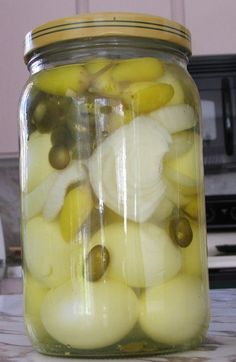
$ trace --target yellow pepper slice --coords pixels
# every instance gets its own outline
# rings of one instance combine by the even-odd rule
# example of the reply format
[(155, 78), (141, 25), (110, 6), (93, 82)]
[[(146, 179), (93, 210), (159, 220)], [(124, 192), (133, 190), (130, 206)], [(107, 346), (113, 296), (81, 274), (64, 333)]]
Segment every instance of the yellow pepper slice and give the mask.
[(85, 69), (82, 65), (74, 64), (75, 65), (62, 66), (40, 72), (35, 78), (34, 83), (39, 89), (47, 93), (60, 96), (71, 95), (72, 94), (78, 95), (82, 93), (83, 91), (87, 89), (89, 82), (89, 78), (87, 73)]
[(137, 114), (150, 112), (163, 106), (170, 101), (174, 94), (174, 90), (172, 86), (164, 83), (144, 82), (140, 82), (138, 83), (133, 83), (124, 91), (123, 95), (123, 99), (125, 103), (131, 106), (133, 111)]
[(194, 196), (196, 197), (193, 197), (190, 201), (184, 208), (184, 210), (188, 215), (194, 219), (197, 219), (199, 215), (198, 200), (198, 196)]
[(59, 217), (59, 221), (61, 233), (65, 241), (70, 241), (75, 237), (77, 232), (86, 219), (90, 213), (92, 209), (93, 205), (92, 195), (90, 189), (87, 185), (83, 185), (75, 188), (68, 192), (65, 198), (64, 204)]
[(164, 83), (169, 84), (173, 87), (174, 91), (174, 95), (168, 103), (168, 105), (175, 105), (184, 103), (185, 97), (183, 88), (180, 81), (171, 74), (172, 73), (165, 72), (163, 76), (158, 80), (160, 83)]
[(143, 58), (139, 58), (126, 60), (122, 61), (112, 69), (112, 78), (117, 82), (133, 82), (150, 81), (154, 81), (161, 76), (164, 72), (164, 68), (163, 63), (158, 59), (145, 57)]
[(120, 93), (120, 89), (118, 83), (113, 80), (112, 77), (111, 73), (111, 69), (108, 69), (108, 70), (97, 76), (91, 86), (91, 89), (101, 95), (110, 97), (114, 96), (118, 96)]
[(101, 71), (110, 64), (112, 64), (112, 62), (110, 59), (104, 58), (99, 58), (93, 59), (89, 61), (85, 64), (85, 67), (89, 74), (94, 75)]

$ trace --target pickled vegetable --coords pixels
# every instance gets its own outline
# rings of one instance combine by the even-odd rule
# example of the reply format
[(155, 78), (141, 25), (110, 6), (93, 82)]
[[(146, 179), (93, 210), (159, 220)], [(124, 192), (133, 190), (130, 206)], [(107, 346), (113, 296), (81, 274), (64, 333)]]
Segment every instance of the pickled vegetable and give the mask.
[(176, 192), (176, 185), (165, 178), (166, 192), (165, 194), (167, 199), (170, 201), (179, 209), (182, 207), (183, 207), (189, 203), (192, 198), (192, 195), (184, 195), (178, 188), (178, 192)]
[(129, 355), (155, 353), (158, 345), (159, 351), (170, 352), (174, 346), (180, 349), (194, 345), (202, 336), (207, 322), (206, 297), (206, 274), (207, 268), (204, 244), (205, 237), (202, 222), (201, 199), (203, 195), (200, 161), (199, 113), (195, 91), (186, 87), (188, 80), (184, 68), (165, 60), (163, 54), (158, 58), (135, 55), (130, 59), (123, 59), (122, 52), (118, 57), (106, 58), (99, 52), (98, 57), (86, 60), (84, 64), (72, 64), (35, 72), (25, 94), (29, 98), (22, 110), (27, 125), (22, 140), (24, 147), (22, 158), (26, 171), (22, 175), (23, 232), (26, 287), (26, 322), (28, 331), (35, 345), (46, 343), (49, 353), (58, 354), (58, 348), (73, 357), (84, 350), (84, 355), (99, 356), (109, 350), (114, 357), (118, 354)]
[(163, 106), (170, 101), (174, 94), (173, 86), (164, 83), (140, 82), (138, 83), (132, 83), (129, 87), (125, 89), (122, 96), (124, 101), (127, 105), (130, 105), (136, 114), (147, 113), (155, 110)]
[(122, 223), (115, 223), (105, 227), (103, 230), (99, 230), (92, 238), (91, 243), (92, 247), (100, 244), (101, 239), (103, 244), (108, 250), (110, 257), (110, 262), (107, 271), (107, 277), (120, 281), (133, 287), (140, 288), (161, 284), (174, 277), (180, 269), (181, 263), (180, 250), (171, 240), (166, 232), (162, 229), (150, 223), (135, 224), (128, 222), (125, 230)]
[(57, 172), (53, 172), (39, 185), (33, 189), (30, 193), (22, 195), (23, 213), (23, 218), (27, 220), (41, 213), (45, 204), (46, 204), (47, 199), (49, 192), (55, 181), (57, 176)]
[(112, 75), (112, 71), (113, 70), (109, 69), (97, 77), (95, 79), (91, 86), (91, 90), (93, 93), (97, 93), (103, 96), (113, 97), (115, 96), (119, 96), (121, 93), (121, 89), (116, 81), (113, 80)]
[(194, 136), (194, 140), (192, 146), (189, 150), (178, 157), (171, 159), (166, 160), (164, 164), (164, 173), (166, 177), (176, 185), (178, 185), (179, 190), (185, 195), (193, 195), (197, 193), (200, 182), (200, 177), (203, 175), (199, 175), (197, 166), (201, 160), (198, 159), (199, 155), (198, 153), (199, 149), (199, 137), (195, 132)]
[(50, 149), (49, 156), (49, 161), (51, 165), (54, 169), (60, 170), (66, 168), (70, 161), (70, 157), (69, 150), (63, 145), (55, 145)]
[[(191, 222), (191, 226), (193, 234), (193, 238), (191, 243), (187, 248), (183, 248), (181, 249), (182, 259), (182, 272), (194, 276), (201, 278), (202, 278), (202, 271), (203, 265), (207, 263), (207, 259), (205, 254), (206, 250), (201, 250), (201, 245), (202, 241), (205, 236), (204, 232), (201, 229), (201, 224), (199, 227), (195, 222)], [(207, 267), (207, 265), (204, 266)]]
[(85, 64), (85, 67), (89, 74), (94, 75), (95, 75), (98, 73), (99, 73), (110, 66), (112, 64), (112, 60), (105, 58), (96, 58), (89, 61)]
[(78, 95), (87, 89), (89, 83), (89, 79), (84, 67), (80, 65), (75, 64), (73, 65), (59, 67), (43, 71), (36, 75), (34, 81), (35, 85), (41, 90), (45, 92), (50, 94), (62, 96), (71, 95)]
[(181, 247), (185, 247), (184, 248), (189, 246), (193, 239), (193, 234), (192, 229), (190, 223), (187, 218), (183, 217), (176, 217), (172, 219), (171, 218), (169, 225), (169, 233), (172, 240)]
[(134, 119), (134, 114), (131, 109), (124, 107), (119, 107), (119, 112), (113, 112), (109, 115), (106, 127), (108, 133), (113, 133), (115, 130), (128, 123), (133, 119)]
[(193, 109), (190, 105), (186, 104), (177, 105), (167, 106), (160, 109), (151, 113), (150, 116), (155, 119), (164, 127), (171, 133), (174, 133), (186, 130), (192, 128), (196, 125), (196, 121), (197, 121), (195, 113)]
[(169, 152), (167, 153), (165, 158), (172, 159), (178, 158), (180, 156), (189, 151), (193, 144), (194, 140), (194, 132), (190, 131), (183, 131), (172, 134), (172, 142), (170, 146)]
[(102, 245), (97, 245), (91, 249), (86, 259), (86, 261), (84, 269), (84, 273), (88, 281), (96, 281), (100, 279), (104, 274), (109, 264), (110, 260), (109, 252), (108, 252), (107, 248)]
[(105, 213), (105, 222), (108, 224), (120, 222), (121, 224), (124, 220), (124, 218), (122, 216), (117, 214), (107, 207), (106, 207), (104, 211)]
[(68, 125), (59, 125), (52, 130), (51, 136), (51, 140), (52, 146), (56, 146), (54, 145), (60, 146), (64, 146), (70, 149), (75, 145), (75, 141), (72, 135), (67, 126)]
[(55, 180), (48, 194), (47, 200), (43, 208), (43, 215), (47, 220), (51, 220), (55, 219), (58, 215), (63, 205), (66, 192), (70, 185), (86, 180), (86, 172), (84, 166), (78, 162), (74, 161), (64, 170), (59, 171)]
[(198, 202), (198, 197), (196, 196), (194, 196), (186, 205), (184, 208), (184, 210), (191, 218), (196, 219), (198, 218), (199, 208)]
[(118, 64), (112, 69), (112, 78), (117, 82), (135, 82), (150, 81), (155, 80), (161, 76), (164, 72), (164, 67), (161, 61), (157, 59), (144, 57), (144, 58), (131, 59), (124, 61), (122, 61)]
[(169, 217), (171, 215), (174, 208), (174, 203), (167, 198), (166, 197), (162, 199), (160, 203), (156, 209), (153, 213), (151, 217), (151, 221), (154, 223), (163, 221)]
[(26, 325), (27, 327), (27, 321), (29, 321), (31, 328), (28, 329), (28, 333), (34, 337), (36, 336), (40, 341), (47, 339), (48, 334), (43, 325), (41, 319), (41, 306), (44, 299), (49, 289), (32, 277), (30, 273), (26, 273), (25, 278), (25, 288), (24, 293), (25, 297)]
[(170, 281), (159, 286), (147, 289), (143, 294), (140, 305), (140, 315), (139, 322), (142, 328), (147, 335), (157, 342), (167, 344), (178, 345), (189, 342), (198, 335), (200, 339), (202, 331), (205, 327), (207, 318), (207, 307), (205, 301), (205, 296), (202, 287), (201, 279), (194, 277), (181, 274)]
[[(106, 206), (123, 217), (125, 209), (129, 219), (140, 222), (147, 220), (152, 214), (157, 207), (163, 196), (165, 191), (165, 186), (163, 182), (161, 173), (163, 157), (168, 151), (171, 140), (169, 134), (162, 128), (158, 126), (155, 121), (147, 117), (141, 116), (136, 118), (127, 125), (120, 128), (99, 145), (89, 161), (89, 172), (91, 184), (96, 195), (99, 199), (101, 194)], [(126, 170), (126, 178), (121, 185), (116, 173), (117, 167)], [(125, 199), (118, 200), (120, 193), (124, 194), (124, 188), (129, 196)], [(133, 161), (138, 158), (138, 162)]]
[(48, 158), (49, 151), (51, 148), (50, 134), (39, 134), (38, 132), (34, 132), (34, 137), (31, 136), (28, 142), (28, 151), (26, 157), (27, 173), (23, 176), (25, 176), (25, 180), (23, 180), (23, 190), (29, 192), (30, 192), (43, 181), (48, 177), (51, 172), (53, 172), (53, 169), (50, 164)]
[(60, 229), (63, 237), (65, 241), (73, 240), (80, 228), (83, 223), (91, 212), (93, 206), (93, 202), (90, 189), (87, 185), (82, 185), (75, 188), (68, 192), (65, 198), (63, 206), (59, 217)]
[[(105, 347), (117, 342), (126, 336), (131, 330), (137, 321), (138, 315), (138, 300), (132, 289), (123, 284), (113, 281), (99, 281), (95, 283), (88, 283), (86, 294), (84, 291), (84, 285), (82, 282), (75, 285), (71, 282), (67, 283), (60, 287), (52, 290), (48, 293), (43, 303), (41, 312), (43, 324), (50, 335), (59, 342), (75, 348), (88, 349), (100, 348)], [(88, 305), (88, 300), (95, 301), (92, 305)]]
[(24, 234), (25, 238), (24, 253), (26, 264), (33, 277), (47, 287), (55, 287), (63, 283), (70, 278), (70, 250), (68, 244), (64, 242), (60, 232), (58, 221), (53, 222), (49, 222), (42, 218), (42, 216), (37, 216), (26, 223)]
[(43, 103), (39, 103), (36, 108), (34, 112), (34, 123), (37, 129), (42, 133), (50, 131), (52, 126), (50, 122), (45, 117), (46, 111), (47, 113), (47, 108), (45, 104)]
[(174, 90), (174, 94), (170, 101), (169, 100), (168, 105), (172, 105), (183, 104), (185, 100), (185, 96), (183, 87), (178, 79), (167, 70), (162, 77), (157, 80), (161, 83), (164, 83), (168, 84), (172, 86)]

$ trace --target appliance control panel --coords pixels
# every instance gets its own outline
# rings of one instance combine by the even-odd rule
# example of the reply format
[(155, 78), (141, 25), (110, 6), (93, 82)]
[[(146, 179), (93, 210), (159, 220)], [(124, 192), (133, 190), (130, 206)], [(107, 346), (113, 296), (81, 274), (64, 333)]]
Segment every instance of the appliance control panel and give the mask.
[(236, 199), (234, 195), (206, 195), (206, 211), (207, 231), (213, 231), (236, 230)]

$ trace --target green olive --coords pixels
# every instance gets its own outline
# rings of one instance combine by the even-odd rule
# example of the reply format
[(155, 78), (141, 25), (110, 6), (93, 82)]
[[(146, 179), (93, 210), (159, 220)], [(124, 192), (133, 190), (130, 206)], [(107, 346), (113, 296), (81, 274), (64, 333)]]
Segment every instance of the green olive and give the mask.
[(33, 117), (33, 113), (37, 104), (41, 101), (43, 96), (41, 91), (39, 91), (37, 87), (33, 86), (30, 86), (27, 90), (27, 97), (25, 107), (25, 114), (28, 122), (31, 122)]
[(85, 267), (84, 269), (84, 273), (86, 277), (87, 280), (92, 281), (98, 281), (104, 274), (109, 264), (110, 260), (110, 256), (108, 251), (106, 247), (102, 245), (95, 245), (90, 251), (86, 259)]
[(32, 122), (36, 125), (38, 132), (45, 133), (49, 132), (56, 127), (60, 126), (65, 124), (68, 119), (75, 117), (74, 108), (71, 99), (66, 99), (66, 97), (61, 97), (50, 95), (42, 94), (39, 102), (35, 106), (32, 113)]
[(53, 146), (56, 145), (63, 145), (70, 149), (71, 148), (75, 145), (75, 141), (66, 125), (61, 125), (55, 128), (54, 128), (51, 134), (51, 141)]
[(54, 122), (52, 117), (50, 117), (48, 113), (47, 106), (44, 102), (40, 102), (36, 107), (34, 111), (32, 121), (35, 125), (37, 129), (40, 133), (46, 133), (51, 131)]
[(60, 121), (65, 123), (67, 123), (66, 124), (77, 119), (77, 102), (74, 100), (68, 97), (59, 97), (58, 101), (59, 109), (60, 115), (59, 113)]
[(49, 156), (49, 161), (52, 167), (55, 169), (59, 170), (63, 169), (69, 164), (70, 160), (70, 154), (68, 148), (63, 145), (55, 145), (50, 149)]
[(192, 229), (190, 223), (187, 218), (183, 217), (175, 217), (170, 221), (169, 226), (169, 232), (171, 239), (181, 247), (185, 248), (186, 247), (191, 243), (193, 238), (193, 234)]
[(39, 120), (38, 121), (42, 120), (45, 116), (46, 110), (47, 112), (47, 107), (45, 103), (44, 102), (40, 102), (42, 103), (39, 103), (36, 107), (34, 111), (34, 116), (35, 120)]

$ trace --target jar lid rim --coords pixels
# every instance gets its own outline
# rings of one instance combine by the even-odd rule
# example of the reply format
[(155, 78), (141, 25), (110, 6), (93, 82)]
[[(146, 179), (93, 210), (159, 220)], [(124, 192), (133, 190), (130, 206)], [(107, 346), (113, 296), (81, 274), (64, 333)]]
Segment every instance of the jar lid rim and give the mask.
[(188, 54), (191, 53), (191, 35), (188, 29), (183, 25), (171, 20), (162, 17), (145, 14), (120, 12), (118, 13), (107, 12), (103, 13), (92, 13), (63, 18), (48, 22), (34, 29), (26, 34), (24, 46), (24, 54), (25, 58), (33, 51), (54, 43), (67, 40), (72, 40), (92, 37), (109, 36), (128, 36), (148, 38), (163, 40), (179, 46), (186, 50)]

